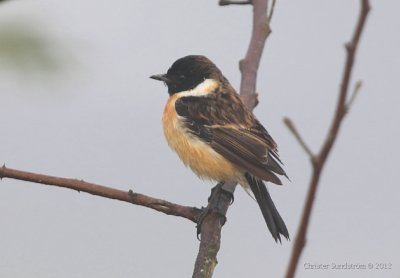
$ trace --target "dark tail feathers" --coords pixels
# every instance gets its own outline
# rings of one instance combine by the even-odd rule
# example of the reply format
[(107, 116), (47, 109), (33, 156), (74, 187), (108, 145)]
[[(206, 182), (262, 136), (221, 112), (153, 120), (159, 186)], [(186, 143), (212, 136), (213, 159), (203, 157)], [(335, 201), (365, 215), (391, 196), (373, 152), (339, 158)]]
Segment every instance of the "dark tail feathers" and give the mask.
[(247, 173), (246, 172), (245, 176), (248, 183), (252, 191), (261, 210), (269, 230), (277, 243), (278, 239), (281, 243), (281, 234), (289, 241), (289, 234), (285, 224), (282, 218), (277, 210), (265, 185), (262, 180)]

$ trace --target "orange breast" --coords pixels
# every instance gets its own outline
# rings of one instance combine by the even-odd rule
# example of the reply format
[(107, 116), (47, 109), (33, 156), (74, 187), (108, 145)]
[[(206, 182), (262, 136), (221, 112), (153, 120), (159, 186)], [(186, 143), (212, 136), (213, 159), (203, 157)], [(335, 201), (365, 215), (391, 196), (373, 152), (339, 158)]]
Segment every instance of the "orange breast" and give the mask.
[(179, 115), (176, 114), (175, 106), (175, 102), (179, 97), (179, 93), (170, 97), (165, 107), (163, 115), (163, 127), (165, 136), (169, 145), (178, 155), (185, 165), (190, 167), (199, 177), (209, 179), (216, 181), (226, 181), (238, 178), (239, 174), (234, 165), (217, 153), (206, 143), (202, 141), (194, 135), (189, 133), (186, 129)]

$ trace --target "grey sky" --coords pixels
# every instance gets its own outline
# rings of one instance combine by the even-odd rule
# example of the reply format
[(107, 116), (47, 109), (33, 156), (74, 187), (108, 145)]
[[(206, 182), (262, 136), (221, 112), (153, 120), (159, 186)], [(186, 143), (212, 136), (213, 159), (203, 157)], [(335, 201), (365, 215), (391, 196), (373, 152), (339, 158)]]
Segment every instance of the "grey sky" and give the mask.
[[(217, 1), (62, 1), (38, 0), (34, 1), (9, 1), (0, 5), (0, 24), (23, 20), (45, 33), (66, 64), (64, 71), (50, 80), (44, 77), (30, 78), (0, 67), (0, 127), (0, 163), (18, 169), (86, 180), (126, 190), (131, 190), (182, 204), (197, 206), (205, 205), (212, 184), (200, 180), (184, 166), (168, 147), (162, 134), (161, 113), (167, 97), (166, 88), (147, 77), (165, 71), (175, 59), (188, 54), (204, 54), (215, 62), (237, 89), (240, 81), (238, 62), (244, 55), (248, 45), (252, 16), (250, 7), (218, 7)], [(400, 141), (399, 109), (400, 21), (398, 0), (372, 1), (372, 11), (362, 38), (352, 82), (363, 79), (361, 92), (346, 119), (322, 177), (309, 232), (307, 245), (300, 262), (297, 277), (400, 277), (398, 223), (400, 191), (396, 175), (399, 171)], [(0, 182), (0, 277), (191, 277), (198, 246), (194, 224), (186, 220), (157, 213), (151, 210), (64, 189), (5, 179)], [(282, 187), (270, 186), (271, 194), (294, 239), (297, 230), (311, 169), (307, 158), (281, 121), (284, 116), (291, 117), (309, 145), (316, 151), (325, 137), (334, 109), (345, 55), (343, 43), (349, 40), (358, 12), (359, 1), (278, 1), (273, 22), (273, 32), (267, 43), (258, 77), (259, 105), (254, 112), (279, 144), (280, 154), (292, 182), (286, 181)], [(238, 188), (223, 231), (215, 277), (282, 277), (286, 268), (293, 242), (274, 243), (256, 203)], [(360, 263), (392, 263), (392, 270), (305, 270), (304, 263)]]

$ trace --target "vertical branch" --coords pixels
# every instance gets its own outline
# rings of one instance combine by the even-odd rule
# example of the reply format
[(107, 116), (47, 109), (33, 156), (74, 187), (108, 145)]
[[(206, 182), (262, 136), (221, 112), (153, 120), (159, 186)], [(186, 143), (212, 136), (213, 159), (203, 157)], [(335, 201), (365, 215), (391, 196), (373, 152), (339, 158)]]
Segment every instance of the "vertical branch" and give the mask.
[[(245, 104), (252, 109), (257, 105), (256, 83), (258, 70), (264, 46), (267, 38), (271, 32), (270, 25), (270, 19), (267, 14), (268, 8), (268, 1), (262, 0), (253, 0), (253, 28), (250, 43), (245, 58), (240, 61), (239, 66), (242, 75), (240, 89), (240, 94)], [(270, 14), (272, 15), (273, 11), (271, 10)]]
[[(219, 190), (213, 192), (207, 208), (211, 211), (204, 219), (200, 228), (201, 238), (198, 255), (196, 261), (193, 276), (195, 278), (211, 278), (217, 262), (216, 257), (220, 247), (221, 230), (226, 218), (225, 216), (231, 201), (231, 196), (234, 192), (236, 183), (224, 183), (223, 190)], [(253, 109), (257, 103), (256, 85), (257, 73), (265, 43), (267, 38), (271, 32), (270, 25), (271, 18), (273, 14), (274, 1), (268, 17), (268, 0), (254, 0), (250, 2), (253, 6), (253, 24), (252, 33), (248, 50), (244, 59), (240, 61), (239, 67), (242, 75), (240, 90), (240, 94), (244, 103), (250, 108)]]
[[(219, 190), (217, 185), (212, 191), (208, 206), (207, 208), (209, 212), (201, 224), (201, 238), (198, 255), (195, 264), (193, 277), (200, 278), (207, 278), (212, 277), (215, 268), (217, 264), (217, 254), (220, 248), (221, 232), (222, 227), (225, 223), (227, 211), (231, 203), (231, 195), (223, 190)], [(236, 184), (233, 184), (233, 191), (234, 189)]]
[(347, 102), (348, 96), (348, 89), (351, 77), (355, 56), (361, 35), (364, 28), (367, 16), (370, 9), (370, 5), (368, 0), (361, 0), (361, 9), (351, 41), (345, 44), (346, 54), (346, 61), (344, 67), (337, 105), (333, 120), (325, 141), (319, 153), (315, 156), (311, 156), (313, 164), (313, 170), (305, 205), (303, 211), (299, 230), (295, 240), (291, 256), (286, 275), (286, 278), (290, 278), (294, 277), (299, 260), (303, 249), (306, 243), (306, 235), (317, 189), (319, 182), (320, 176), (328, 156), (336, 140), (341, 125), (348, 108)]

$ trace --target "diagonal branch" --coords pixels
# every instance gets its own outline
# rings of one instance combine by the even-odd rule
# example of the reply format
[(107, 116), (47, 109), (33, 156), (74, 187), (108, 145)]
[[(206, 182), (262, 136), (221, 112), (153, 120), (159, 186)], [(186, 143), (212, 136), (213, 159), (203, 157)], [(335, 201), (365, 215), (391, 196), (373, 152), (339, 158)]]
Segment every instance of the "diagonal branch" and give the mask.
[[(316, 161), (313, 165), (313, 173), (311, 179), (304, 209), (303, 210), (301, 221), (298, 233), (295, 240), (290, 261), (287, 269), (286, 278), (290, 278), (294, 277), (300, 256), (306, 243), (306, 235), (317, 189), (319, 182), (320, 176), (328, 156), (335, 142), (344, 117), (349, 107), (346, 103), (348, 96), (348, 89), (351, 77), (355, 56), (361, 35), (365, 25), (367, 16), (370, 9), (370, 5), (368, 0), (361, 0), (361, 9), (351, 41), (344, 45), (345, 46), (347, 57), (345, 62), (336, 110), (332, 122), (331, 126), (324, 143), (320, 151), (316, 157)], [(358, 91), (357, 86), (356, 87), (356, 91)]]
[(133, 204), (147, 207), (164, 213), (170, 215), (179, 216), (190, 220), (196, 222), (201, 210), (194, 207), (183, 206), (166, 201), (141, 194), (135, 193), (130, 190), (128, 192), (104, 186), (75, 179), (57, 177), (39, 174), (17, 170), (8, 168), (4, 164), (0, 169), (0, 179), (8, 178), (55, 186), (71, 189), (80, 192), (85, 192), (94, 195), (126, 202)]
[[(222, 189), (212, 193), (212, 197), (209, 202), (207, 209), (211, 211), (204, 219), (200, 228), (201, 238), (198, 255), (196, 261), (193, 276), (195, 278), (205, 278), (212, 277), (213, 272), (217, 262), (216, 257), (220, 247), (221, 230), (227, 216), (225, 216), (230, 204), (232, 195), (235, 191), (236, 183), (230, 183), (223, 184)], [(270, 24), (273, 14), (274, 2), (271, 8), (268, 17), (268, 0), (253, 0), (253, 28), (249, 46), (245, 58), (240, 61), (239, 67), (242, 74), (240, 93), (242, 99), (245, 104), (252, 109), (256, 106), (257, 102), (256, 86), (257, 74), (262, 54), (266, 40), (271, 33)]]

